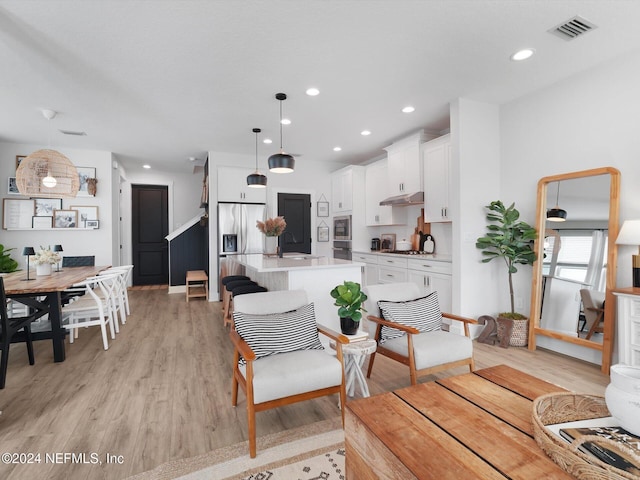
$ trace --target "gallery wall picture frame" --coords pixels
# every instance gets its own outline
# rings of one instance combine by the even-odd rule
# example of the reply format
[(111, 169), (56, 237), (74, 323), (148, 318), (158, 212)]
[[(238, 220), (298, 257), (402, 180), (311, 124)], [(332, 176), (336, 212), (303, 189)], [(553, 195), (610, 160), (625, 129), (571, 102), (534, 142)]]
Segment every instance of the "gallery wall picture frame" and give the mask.
[(25, 157), (26, 159), (26, 156), (24, 155), (16, 155), (16, 171), (20, 165), (20, 164)]
[(12, 195), (20, 195), (20, 192), (17, 185), (16, 177), (8, 177), (7, 194)]
[(396, 234), (381, 234), (381, 251), (391, 251), (395, 250), (396, 238)]
[(54, 210), (53, 215), (53, 228), (60, 228), (64, 229), (73, 228), (77, 228), (78, 222), (78, 211), (68, 209), (70, 210)]
[(85, 223), (85, 228), (99, 229), (99, 220), (87, 220)]
[(329, 202), (327, 201), (318, 201), (317, 204), (317, 216), (320, 217), (329, 217)]
[(32, 229), (45, 229), (52, 228), (53, 224), (53, 216), (32, 216)]
[(32, 198), (35, 202), (35, 216), (53, 217), (53, 210), (62, 210), (62, 199), (52, 198)]
[(75, 167), (78, 173), (79, 179), (79, 189), (76, 195), (78, 197), (87, 197), (94, 196), (89, 193), (87, 180), (90, 178), (96, 178), (96, 168), (92, 167)]
[(78, 212), (78, 217), (77, 219), (78, 223), (78, 227), (83, 228), (85, 227), (85, 223), (89, 220), (98, 220), (98, 206), (75, 206), (73, 205), (69, 207), (70, 210), (74, 210)]
[(3, 198), (3, 229), (30, 229), (32, 224), (32, 216), (34, 215), (35, 207), (33, 199), (19, 199)]
[(318, 242), (328, 242), (329, 240), (329, 227), (327, 226), (318, 226), (317, 229), (317, 234)]

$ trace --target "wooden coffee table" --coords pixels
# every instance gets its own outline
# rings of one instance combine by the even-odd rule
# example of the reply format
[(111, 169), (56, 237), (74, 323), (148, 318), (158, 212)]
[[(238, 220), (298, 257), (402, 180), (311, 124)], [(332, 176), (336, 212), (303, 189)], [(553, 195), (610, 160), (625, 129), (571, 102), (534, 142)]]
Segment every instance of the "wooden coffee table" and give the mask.
[(562, 470), (542, 451), (534, 440), (531, 419), (533, 399), (547, 393), (567, 390), (507, 366), (501, 365), (465, 374), (414, 386), (347, 403), (345, 420), (346, 478), (352, 480), (387, 478), (402, 479), (461, 479), (465, 478), (504, 479), (574, 478)]

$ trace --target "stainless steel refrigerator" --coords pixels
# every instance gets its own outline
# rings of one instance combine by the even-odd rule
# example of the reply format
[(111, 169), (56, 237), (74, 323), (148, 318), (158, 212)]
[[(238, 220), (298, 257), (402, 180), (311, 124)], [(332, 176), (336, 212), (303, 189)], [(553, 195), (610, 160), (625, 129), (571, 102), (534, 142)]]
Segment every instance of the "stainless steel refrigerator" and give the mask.
[[(224, 273), (225, 258), (230, 255), (264, 253), (264, 236), (257, 228), (256, 221), (265, 221), (266, 211), (265, 204), (219, 203), (218, 208), (218, 242), (219, 272)], [(225, 272), (232, 275), (232, 272)]]

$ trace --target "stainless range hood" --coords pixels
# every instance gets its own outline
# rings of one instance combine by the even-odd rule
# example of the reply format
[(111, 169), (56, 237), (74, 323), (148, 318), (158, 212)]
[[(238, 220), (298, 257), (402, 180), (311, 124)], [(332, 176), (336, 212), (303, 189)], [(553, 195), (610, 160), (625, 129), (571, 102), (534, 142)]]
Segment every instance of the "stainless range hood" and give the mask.
[(387, 205), (396, 206), (422, 205), (424, 202), (424, 192), (414, 192), (414, 193), (395, 196), (390, 197), (380, 202), (380, 206), (389, 206)]

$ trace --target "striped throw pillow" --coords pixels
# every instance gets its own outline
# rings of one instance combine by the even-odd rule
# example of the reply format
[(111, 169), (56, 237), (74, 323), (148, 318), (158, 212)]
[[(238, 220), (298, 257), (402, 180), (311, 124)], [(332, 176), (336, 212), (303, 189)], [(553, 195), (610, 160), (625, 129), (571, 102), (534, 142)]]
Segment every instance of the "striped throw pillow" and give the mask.
[[(426, 332), (440, 330), (442, 323), (442, 317), (437, 295), (437, 291), (426, 296), (414, 300), (402, 301), (379, 301), (378, 303), (382, 316), (385, 320), (398, 323), (418, 329), (421, 332)], [(403, 336), (404, 332), (384, 325), (381, 330), (380, 344), (388, 340)]]
[[(248, 314), (240, 312), (234, 312), (235, 330), (249, 345), (255, 354), (256, 359), (272, 355), (302, 350), (324, 349), (319, 339), (313, 303), (311, 303), (292, 311), (273, 314)], [(245, 363), (242, 358), (241, 363)]]

